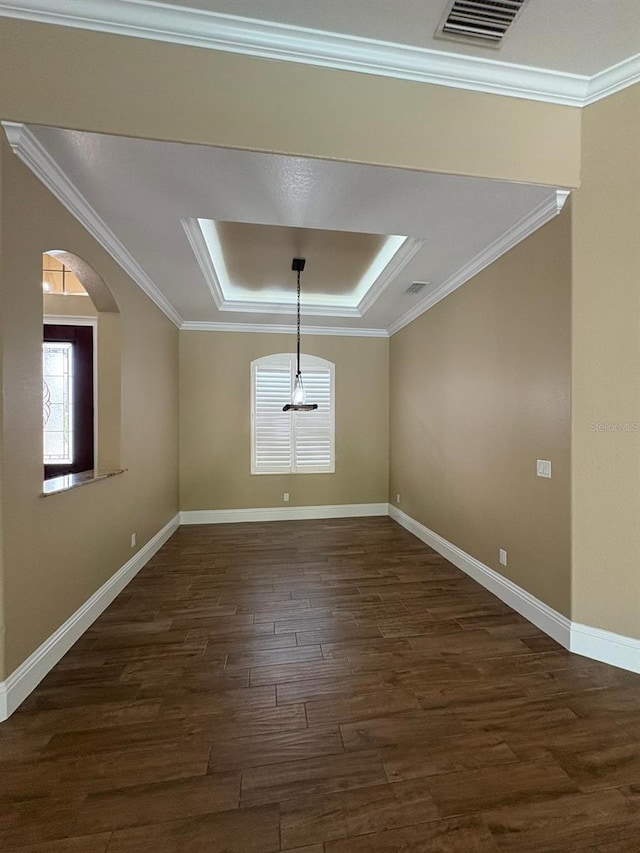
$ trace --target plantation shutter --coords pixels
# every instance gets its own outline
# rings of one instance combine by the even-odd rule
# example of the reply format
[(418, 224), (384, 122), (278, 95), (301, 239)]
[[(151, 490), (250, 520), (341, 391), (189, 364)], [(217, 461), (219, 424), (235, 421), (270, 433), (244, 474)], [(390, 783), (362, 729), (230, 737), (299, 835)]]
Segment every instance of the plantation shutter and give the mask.
[(289, 473), (292, 465), (292, 423), (290, 415), (281, 409), (291, 396), (291, 368), (288, 364), (281, 367), (255, 366), (254, 379), (254, 471), (269, 473)]
[(308, 403), (318, 403), (318, 410), (311, 412), (293, 413), (293, 430), (294, 464), (296, 472), (319, 472), (332, 470), (332, 419), (331, 415), (332, 405), (331, 372), (330, 368), (311, 369), (303, 367), (303, 379)]
[(317, 473), (334, 471), (334, 413), (333, 364), (321, 358), (305, 355), (301, 355), (301, 367), (308, 403), (318, 403), (318, 409), (311, 412), (282, 412), (282, 406), (290, 400), (295, 376), (295, 354), (278, 354), (255, 360), (252, 365), (252, 473)]

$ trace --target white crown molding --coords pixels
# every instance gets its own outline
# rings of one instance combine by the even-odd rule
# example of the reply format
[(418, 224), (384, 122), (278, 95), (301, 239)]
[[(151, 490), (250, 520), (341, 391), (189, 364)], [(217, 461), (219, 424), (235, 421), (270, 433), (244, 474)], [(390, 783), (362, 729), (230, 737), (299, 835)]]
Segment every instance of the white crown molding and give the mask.
[[(509, 63), (483, 57), (469, 56), (271, 22), (161, 4), (145, 0), (0, 0), (0, 15), (38, 22), (279, 60), (421, 82), (468, 90), (580, 107), (633, 83), (636, 77), (639, 57), (634, 57), (592, 77)], [(605, 80), (610, 72), (616, 82)]]
[(182, 322), (182, 318), (137, 262), (90, 205), (86, 201), (72, 182), (52, 158), (26, 125), (12, 122), (1, 122), (11, 147), (16, 154), (66, 208), (103, 247), (143, 291), (178, 328)]
[(180, 516), (181, 525), (232, 523), (291, 520), (342, 518), (380, 516), (387, 516), (389, 507), (388, 503), (370, 503), (368, 504), (353, 504), (283, 507), (263, 507), (244, 509), (199, 510), (181, 511)]
[(225, 299), (222, 288), (205, 239), (197, 219), (188, 219), (184, 218), (180, 220), (185, 233), (216, 306), (219, 310)]
[(556, 190), (555, 196), (541, 204), (484, 249), (408, 311), (390, 325), (387, 330), (389, 337), (399, 331), (511, 249), (547, 222), (559, 214), (570, 194), (570, 190)]
[[(296, 314), (295, 299), (276, 301), (235, 300), (226, 297), (212, 254), (197, 218), (181, 219), (181, 223), (217, 309), (225, 312), (260, 314)], [(424, 239), (406, 237), (357, 304), (350, 305), (325, 303), (320, 304), (307, 300), (304, 305), (302, 313), (311, 316), (324, 316), (361, 318), (365, 314), (404, 267), (424, 244)]]
[(357, 308), (360, 316), (364, 316), (386, 289), (424, 244), (424, 239), (407, 237), (359, 302)]
[(493, 570), (405, 513), (396, 506), (389, 504), (389, 515), (402, 526), (435, 550), (460, 569), (571, 652), (590, 659), (597, 660), (633, 672), (640, 673), (640, 640), (578, 623), (572, 621), (499, 573)]
[[(276, 324), (227, 323), (202, 321), (184, 321), (179, 328), (185, 331), (230, 332), (255, 333), (286, 334), (296, 335), (296, 327), (292, 325)], [(334, 336), (365, 337), (387, 338), (388, 334), (385, 329), (346, 327), (301, 326), (301, 334), (305, 336), (315, 335)]]
[(640, 81), (640, 53), (591, 77), (588, 84), (583, 106), (586, 106), (611, 95)]
[(171, 520), (103, 585), (4, 681), (0, 681), (0, 722), (5, 720), (10, 716), (71, 647), (178, 528), (179, 524), (179, 514)]
[(570, 189), (561, 189), (557, 188), (556, 191), (556, 215), (560, 213), (563, 209), (566, 202), (570, 195), (571, 191)]
[[(296, 315), (297, 308), (295, 303), (259, 301), (225, 300), (218, 308), (223, 312), (261, 314), (285, 314)], [(362, 316), (356, 307), (329, 305), (307, 304), (302, 305), (301, 315), (313, 316), (340, 317), (358, 319)]]

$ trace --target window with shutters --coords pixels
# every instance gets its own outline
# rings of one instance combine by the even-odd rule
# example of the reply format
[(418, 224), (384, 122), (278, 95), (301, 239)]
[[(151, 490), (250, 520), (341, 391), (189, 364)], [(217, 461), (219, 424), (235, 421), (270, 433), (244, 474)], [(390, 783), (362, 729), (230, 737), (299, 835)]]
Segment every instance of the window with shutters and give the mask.
[(334, 363), (315, 356), (301, 354), (301, 369), (308, 403), (318, 403), (318, 409), (310, 412), (282, 412), (283, 406), (290, 401), (296, 370), (296, 356), (292, 353), (282, 353), (263, 357), (251, 363), (252, 428), (251, 474), (333, 473), (335, 469)]

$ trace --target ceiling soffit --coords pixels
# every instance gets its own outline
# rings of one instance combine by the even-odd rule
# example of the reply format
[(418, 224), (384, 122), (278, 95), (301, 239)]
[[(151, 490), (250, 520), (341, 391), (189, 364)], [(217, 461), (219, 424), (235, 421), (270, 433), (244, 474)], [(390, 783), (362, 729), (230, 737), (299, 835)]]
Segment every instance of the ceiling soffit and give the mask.
[[(180, 328), (222, 331), (294, 332), (295, 325), (286, 321), (296, 313), (292, 293), (278, 295), (278, 303), (258, 299), (252, 291), (225, 291), (201, 225), (215, 229), (211, 220), (190, 219), (185, 213), (215, 197), (215, 220), (247, 224), (242, 212), (253, 212), (259, 201), (267, 224), (325, 232), (327, 228), (349, 233), (396, 235), (386, 238), (363, 286), (345, 294), (331, 293), (302, 310), (308, 317), (304, 333), (387, 336), (399, 330), (559, 213), (569, 191), (517, 184), (322, 161), (305, 161), (308, 179), (305, 190), (314, 203), (305, 206), (296, 195), (287, 210), (282, 207), (280, 174), (291, 166), (291, 157), (110, 137), (6, 122), (2, 124), (13, 150), (168, 317)], [(166, 173), (170, 164), (175, 174), (163, 197), (158, 196), (158, 183), (147, 177)], [(406, 293), (410, 281), (427, 277), (432, 283), (418, 294)], [(82, 151), (101, 162), (101, 170), (86, 169)], [(238, 204), (238, 181), (246, 174), (242, 202)], [(264, 168), (270, 169), (271, 181), (255, 180)], [(335, 318), (334, 325), (320, 325), (322, 317)], [(316, 188), (323, 187), (324, 197), (319, 200)], [(158, 240), (165, 250), (158, 258)], [(212, 183), (203, 185), (205, 174)]]

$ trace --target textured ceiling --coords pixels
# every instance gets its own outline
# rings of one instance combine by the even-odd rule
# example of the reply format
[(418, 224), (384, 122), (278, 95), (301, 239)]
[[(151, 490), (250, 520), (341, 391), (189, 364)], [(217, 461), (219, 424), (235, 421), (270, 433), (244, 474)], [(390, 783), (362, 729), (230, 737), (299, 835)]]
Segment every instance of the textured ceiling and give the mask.
[(488, 58), (510, 63), (576, 74), (593, 75), (618, 63), (640, 51), (640, 2), (636, 0), (530, 0), (499, 50), (435, 39), (433, 35), (448, 4), (447, 0), (299, 0), (171, 0), (171, 5), (251, 18), (447, 52)]

